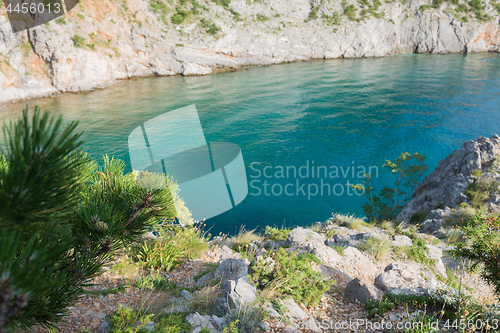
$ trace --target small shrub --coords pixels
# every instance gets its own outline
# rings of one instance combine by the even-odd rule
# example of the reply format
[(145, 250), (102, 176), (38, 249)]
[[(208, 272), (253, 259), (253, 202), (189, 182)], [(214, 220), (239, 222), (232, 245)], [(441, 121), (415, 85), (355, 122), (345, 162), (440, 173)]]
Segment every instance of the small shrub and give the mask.
[(318, 13), (317, 15), (319, 8), (320, 7), (315, 7), (309, 12), (308, 19), (309, 20), (314, 20), (318, 18)]
[(166, 4), (161, 0), (150, 0), (149, 3), (151, 9), (155, 14), (160, 16), (161, 20), (165, 23), (166, 23), (166, 16), (169, 12), (170, 10)]
[(379, 301), (370, 299), (366, 301), (365, 307), (368, 311), (368, 317), (371, 318), (375, 317), (376, 315), (381, 316), (395, 307), (395, 304), (392, 302), (386, 297), (382, 297)]
[(412, 215), (410, 218), (410, 223), (415, 224), (419, 224), (425, 221), (426, 217), (428, 216), (428, 212), (423, 212), (423, 211), (421, 212), (417, 212), (413, 214)]
[(334, 213), (336, 214), (332, 214), (332, 217), (326, 222), (329, 224), (336, 224), (340, 226), (344, 226), (349, 228), (355, 230), (359, 229), (362, 226), (367, 226), (367, 224), (364, 220), (364, 219), (356, 217), (355, 215), (344, 214)]
[(390, 221), (383, 221), (380, 225), (380, 227), (390, 232), (392, 232), (396, 229), (394, 229), (394, 224)]
[(232, 0), (212, 0), (212, 2), (216, 3), (216, 4), (226, 8), (228, 8), (231, 1)]
[(57, 19), (54, 21), (58, 24), (65, 25), (67, 23), (64, 17), (61, 17)]
[(405, 252), (410, 260), (417, 262), (422, 264), (428, 268), (431, 268), (436, 262), (436, 260), (428, 258), (428, 250), (425, 242), (421, 237), (416, 237), (412, 239), (413, 243), (410, 247), (405, 247)]
[(189, 12), (183, 10), (179, 10), (179, 8), (176, 13), (171, 17), (171, 21), (172, 23), (177, 25), (182, 23), (189, 14)]
[(444, 234), (445, 236), (446, 242), (449, 244), (455, 243), (459, 241), (462, 238), (463, 234), (460, 230), (460, 229), (455, 228), (451, 228), (447, 230), (446, 230)]
[(397, 294), (385, 293), (380, 300), (368, 300), (364, 307), (368, 310), (368, 315), (371, 319), (376, 316), (382, 316), (387, 312), (393, 309), (398, 305), (406, 305), (410, 306), (414, 308), (418, 308), (423, 307), (427, 305), (432, 305), (436, 303), (430, 296), (424, 295), (415, 295)]
[(480, 178), (482, 175), (482, 171), (481, 169), (477, 169), (472, 172), (472, 176), (476, 178)]
[(154, 317), (155, 327), (153, 332), (162, 333), (188, 333), (192, 331), (192, 326), (185, 320), (186, 314), (181, 314), (173, 313), (159, 317)]
[(205, 264), (208, 266), (205, 270), (193, 277), (193, 280), (196, 282), (203, 276), (210, 273), (215, 271), (218, 266), (218, 264), (208, 263)]
[(268, 226), (266, 226), (264, 232), (267, 237), (271, 240), (276, 242), (281, 241), (285, 241), (291, 231), (290, 229), (284, 228), (276, 228)]
[(269, 18), (261, 14), (257, 14), (256, 17), (257, 20), (261, 21), (265, 21), (269, 20)]
[(183, 257), (191, 260), (200, 258), (207, 247), (207, 237), (211, 236), (203, 232), (204, 224), (193, 224), (186, 225), (170, 224), (164, 226), (165, 231), (162, 235), (163, 240), (167, 242), (176, 242), (183, 250)]
[(466, 202), (462, 202), (457, 206), (460, 208), (470, 208), (471, 206)]
[(145, 328), (147, 324), (151, 321), (152, 315), (142, 316), (136, 311), (130, 308), (126, 308), (120, 305), (119, 309), (108, 317), (108, 321), (110, 324), (110, 333), (142, 333), (146, 331)]
[(348, 20), (354, 21), (356, 20), (355, 15), (356, 10), (357, 12), (357, 8), (355, 8), (355, 6), (351, 4), (352, 5), (347, 6), (344, 10), (344, 14), (350, 19)]
[(247, 252), (250, 248), (250, 244), (255, 241), (262, 241), (263, 237), (255, 233), (255, 230), (247, 231), (242, 225), (237, 235), (231, 239), (231, 248), (235, 251), (242, 253), (243, 252)]
[(386, 258), (391, 252), (392, 246), (390, 242), (386, 240), (375, 237), (371, 237), (364, 241), (360, 242), (358, 248), (363, 251), (367, 252), (371, 254), (378, 260)]
[(27, 42), (23, 44), (19, 47), (24, 51), (24, 57), (28, 57), (30, 52), (31, 51), (33, 50), (32, 46), (30, 42)]
[(333, 12), (331, 16), (329, 16), (325, 14), (322, 15), (322, 17), (327, 23), (335, 25), (339, 25), (341, 21), (341, 18), (338, 12)]
[(328, 280), (321, 274), (314, 271), (311, 267), (312, 262), (319, 264), (320, 262), (313, 254), (298, 254), (294, 252), (287, 253), (282, 247), (277, 251), (268, 253), (263, 259), (256, 262), (252, 270), (252, 278), (258, 289), (263, 290), (271, 294), (292, 296), (297, 303), (303, 303), (307, 306), (315, 306), (319, 301), (324, 292), (329, 290), (332, 282)]

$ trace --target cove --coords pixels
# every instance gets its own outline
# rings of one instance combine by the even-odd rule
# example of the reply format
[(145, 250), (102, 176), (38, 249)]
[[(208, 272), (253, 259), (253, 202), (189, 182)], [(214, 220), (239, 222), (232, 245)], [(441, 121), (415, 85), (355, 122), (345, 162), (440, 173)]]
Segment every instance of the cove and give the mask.
[[(429, 173), (450, 153), (464, 142), (480, 135), (488, 137), (500, 131), (500, 55), (492, 53), (463, 55), (402, 55), (385, 58), (336, 60), (304, 62), (265, 67), (258, 67), (200, 77), (157, 77), (120, 82), (105, 89), (83, 94), (62, 94), (54, 97), (0, 105), (0, 117), (4, 122), (16, 118), (27, 103), (65, 115), (65, 121), (80, 120), (79, 130), (84, 130), (85, 150), (96, 158), (108, 154), (124, 159), (131, 168), (126, 139), (131, 131), (142, 123), (163, 113), (195, 103), (207, 141), (235, 143), (241, 148), (249, 181), (249, 193), (245, 200), (234, 208), (207, 221), (211, 234), (234, 233), (242, 223), (249, 229), (260, 228), (266, 225), (287, 226), (306, 225), (325, 220), (334, 212), (362, 215), (365, 198), (348, 186), (362, 181), (357, 171), (362, 169), (378, 171), (373, 183), (377, 187), (394, 184), (394, 177), (380, 166), (388, 159), (393, 160), (403, 151), (425, 155)], [(299, 177), (299, 167), (314, 164), (315, 176)], [(338, 177), (330, 177), (332, 165), (338, 168)], [(282, 170), (291, 177), (276, 177), (276, 170)]]

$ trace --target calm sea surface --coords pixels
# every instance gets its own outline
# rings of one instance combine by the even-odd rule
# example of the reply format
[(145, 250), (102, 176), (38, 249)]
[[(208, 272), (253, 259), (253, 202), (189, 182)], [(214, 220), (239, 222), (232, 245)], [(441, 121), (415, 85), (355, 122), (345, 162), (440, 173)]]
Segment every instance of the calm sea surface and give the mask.
[[(364, 197), (356, 194), (346, 183), (361, 183), (360, 172), (371, 170), (377, 187), (394, 183), (394, 177), (381, 166), (386, 159), (394, 159), (402, 152), (418, 152), (424, 155), (430, 171), (444, 158), (465, 141), (481, 135), (487, 137), (500, 132), (500, 54), (477, 54), (473, 55), (404, 55), (385, 58), (319, 61), (251, 68), (244, 70), (201, 77), (164, 77), (124, 81), (106, 89), (83, 94), (63, 94), (56, 97), (29, 101), (30, 107), (36, 105), (64, 115), (65, 120), (80, 120), (79, 130), (84, 130), (85, 150), (97, 159), (104, 154), (114, 155), (126, 160), (130, 169), (127, 139), (132, 130), (149, 119), (180, 107), (196, 104), (207, 141), (233, 142), (241, 148), (247, 170), (249, 193), (246, 199), (233, 209), (207, 221), (212, 233), (225, 232), (234, 233), (242, 223), (249, 229), (270, 225), (306, 225), (325, 220), (334, 212), (363, 215)], [(27, 102), (0, 105), (0, 118), (4, 121), (15, 119)]]

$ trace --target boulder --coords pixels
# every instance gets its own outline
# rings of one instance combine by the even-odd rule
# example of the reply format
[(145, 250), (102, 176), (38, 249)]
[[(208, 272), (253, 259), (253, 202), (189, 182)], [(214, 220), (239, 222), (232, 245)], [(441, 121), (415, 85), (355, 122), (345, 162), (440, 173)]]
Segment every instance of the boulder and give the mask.
[(293, 248), (299, 248), (309, 253), (315, 254), (321, 261), (324, 265), (331, 266), (343, 258), (333, 249), (325, 244), (325, 240), (324, 236), (313, 231), (309, 229), (305, 229), (301, 227), (299, 227), (292, 230), (289, 234), (284, 244)]
[(301, 227), (297, 227), (290, 232), (285, 242), (285, 245), (290, 246), (301, 247), (305, 246), (311, 242), (316, 242), (321, 244), (325, 244), (325, 238), (324, 236), (309, 229), (305, 229)]
[(381, 290), (377, 289), (375, 285), (367, 279), (361, 277), (355, 279), (348, 283), (344, 291), (344, 297), (345, 299), (353, 302), (358, 301), (361, 303), (365, 303), (369, 300), (378, 300), (382, 297), (383, 293)]
[(309, 318), (309, 315), (295, 302), (293, 298), (288, 298), (280, 302), (286, 307), (288, 311), (286, 313), (290, 318), (298, 320), (303, 320)]
[(250, 303), (256, 300), (256, 294), (257, 290), (256, 287), (251, 284), (247, 277), (242, 277), (235, 281), (230, 280), (230, 289), (228, 295), (229, 304), (237, 308), (238, 308), (247, 303)]

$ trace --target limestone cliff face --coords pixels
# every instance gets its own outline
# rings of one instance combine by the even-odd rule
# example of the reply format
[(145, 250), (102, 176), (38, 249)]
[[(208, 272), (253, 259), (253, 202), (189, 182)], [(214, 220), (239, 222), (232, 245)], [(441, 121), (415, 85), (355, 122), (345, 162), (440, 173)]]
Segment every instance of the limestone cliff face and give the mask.
[[(381, 3), (377, 0), (263, 0), (232, 0), (228, 5), (205, 0), (95, 0), (83, 0), (63, 18), (17, 34), (12, 33), (3, 6), (0, 13), (0, 102), (43, 96), (66, 91), (85, 91), (111, 84), (117, 80), (152, 75), (206, 75), (218, 70), (229, 70), (252, 65), (265, 65), (304, 60), (362, 57), (379, 57), (402, 53), (451, 53), (500, 51), (499, 14), (500, 4), (484, 2), (480, 12), (485, 18), (480, 23), (466, 2), (458, 4), (469, 10), (458, 11), (459, 6), (444, 2), (437, 8), (423, 9), (432, 4), (425, 0), (412, 0), (405, 4), (397, 2)], [(172, 15), (186, 18), (179, 24), (172, 23)]]

